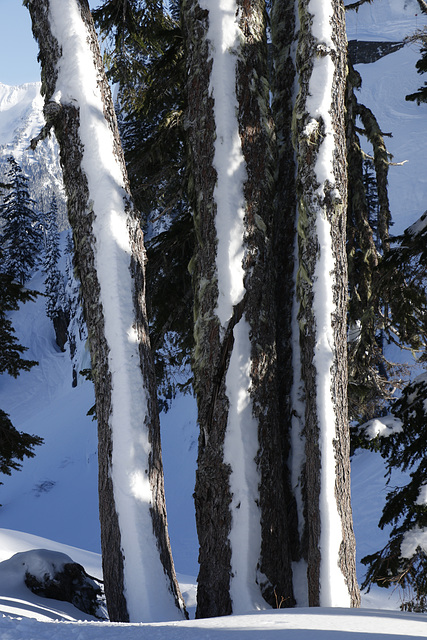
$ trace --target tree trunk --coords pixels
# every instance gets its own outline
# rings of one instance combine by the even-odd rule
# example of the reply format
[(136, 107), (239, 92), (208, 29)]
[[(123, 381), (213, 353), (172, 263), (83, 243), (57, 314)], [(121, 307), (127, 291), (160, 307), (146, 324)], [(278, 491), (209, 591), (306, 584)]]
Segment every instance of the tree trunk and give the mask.
[(295, 265), (297, 261), (296, 233), (297, 213), (295, 186), (296, 167), (292, 136), (292, 122), (296, 79), (295, 54), (297, 40), (295, 0), (275, 0), (272, 7), (271, 20), (271, 32), (273, 51), (274, 72), (271, 79), (272, 95), (272, 108), (275, 126), (277, 154), (277, 167), (275, 179), (273, 239), (273, 258), (277, 271), (276, 288), (277, 379), (279, 391), (278, 397), (283, 449), (283, 483), (285, 488), (286, 508), (285, 512), (289, 525), (293, 566), (295, 599), (299, 605), (301, 588), (305, 581), (306, 565), (302, 559), (302, 542), (304, 538), (304, 510), (302, 493), (303, 437), (303, 406), (299, 406), (299, 397), (301, 389), (298, 324), (296, 320), (295, 287)]
[(361, 602), (355, 574), (355, 543), (351, 516), (349, 442), (347, 399), (346, 317), (347, 291), (347, 272), (345, 243), (347, 183), (346, 178), (344, 103), (346, 72), (346, 43), (344, 9), (341, 0), (330, 0), (323, 8), (323, 16), (311, 15), (308, 0), (300, 0), (300, 32), (297, 56), (300, 88), (294, 112), (297, 170), (298, 231), (299, 259), (297, 282), (302, 377), (305, 391), (305, 491), (306, 537), (305, 552), (308, 568), (308, 602), (310, 606), (356, 606)]
[(99, 483), (101, 534), (105, 588), (110, 619), (118, 621), (146, 621), (180, 618), (183, 607), (174, 569), (167, 530), (158, 414), (145, 308), (145, 251), (137, 213), (132, 204), (111, 94), (105, 75), (87, 0), (27, 0), (35, 36), (39, 44), (47, 129), (53, 126), (59, 142), (70, 223), (73, 230), (77, 266), (82, 287), (85, 316), (88, 328), (95, 391), (99, 438)]
[(283, 601), (288, 606), (293, 604), (290, 557), (286, 519), (284, 515), (283, 454), (277, 406), (274, 292), (270, 242), (272, 218), (271, 199), (272, 172), (271, 121), (269, 115), (264, 3), (229, 0), (223, 8), (213, 7), (206, 1), (187, 0), (183, 5), (183, 25), (186, 35), (188, 63), (188, 99), (187, 122), (190, 151), (190, 184), (198, 246), (191, 265), (195, 297), (195, 347), (193, 365), (200, 429), (198, 467), (195, 493), (196, 519), (200, 544), (197, 617), (223, 615)]

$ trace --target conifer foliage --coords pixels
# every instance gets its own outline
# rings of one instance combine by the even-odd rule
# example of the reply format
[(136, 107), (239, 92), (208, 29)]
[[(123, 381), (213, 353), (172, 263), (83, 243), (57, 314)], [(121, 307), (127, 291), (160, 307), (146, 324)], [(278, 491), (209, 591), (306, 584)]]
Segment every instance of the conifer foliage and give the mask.
[(7, 160), (9, 166), (6, 176), (10, 186), (0, 206), (0, 217), (4, 223), (0, 237), (4, 258), (1, 268), (3, 272), (9, 274), (22, 285), (27, 282), (37, 262), (37, 258), (41, 245), (41, 231), (37, 214), (35, 210), (35, 204), (29, 195), (28, 179), (12, 155)]
[(119, 86), (116, 105), (122, 140), (133, 196), (140, 212), (146, 233), (147, 263), (147, 299), (150, 321), (150, 337), (153, 348), (158, 386), (159, 406), (166, 410), (177, 389), (188, 389), (190, 380), (189, 364), (193, 345), (191, 276), (187, 268), (194, 252), (194, 228), (185, 184), (191, 180), (186, 162), (185, 105), (185, 50), (180, 18), (180, 2), (175, 0), (167, 5), (159, 0), (109, 0), (93, 11), (94, 20), (102, 32), (107, 35), (107, 55), (108, 77)]
[[(427, 560), (426, 550), (418, 544), (418, 536), (427, 529), (427, 465), (426, 461), (427, 441), (427, 414), (426, 410), (427, 388), (426, 374), (421, 374), (403, 389), (401, 396), (389, 406), (399, 428), (391, 430), (390, 435), (377, 437), (369, 446), (379, 449), (386, 462), (387, 472), (390, 480), (394, 469), (409, 473), (409, 480), (404, 484), (393, 488), (389, 491), (379, 524), (381, 528), (391, 524), (392, 529), (387, 543), (384, 548), (361, 559), (367, 568), (364, 586), (368, 587), (373, 583), (382, 586), (398, 585), (404, 592), (402, 609), (427, 611), (427, 586), (425, 575)], [(383, 268), (391, 283), (390, 302), (398, 330), (420, 355), (419, 362), (426, 362), (427, 325), (426, 321), (427, 313), (426, 303), (427, 295), (425, 276), (427, 267), (425, 215), (396, 239), (396, 246), (392, 248), (384, 261)]]
[(63, 288), (62, 277), (58, 267), (60, 256), (58, 227), (56, 219), (57, 213), (57, 205), (55, 196), (52, 200), (50, 208), (44, 217), (45, 221), (44, 229), (45, 233), (45, 245), (43, 261), (43, 272), (45, 275), (45, 283), (47, 299), (46, 304), (46, 312), (48, 317), (52, 319), (57, 315), (58, 309), (63, 301)]
[[(425, 401), (427, 394), (425, 375), (408, 384), (406, 374), (385, 358), (384, 343), (390, 342), (417, 353), (420, 362), (425, 361), (427, 340), (426, 242), (425, 215), (400, 237), (389, 237), (391, 219), (387, 195), (387, 173), (391, 158), (386, 150), (385, 137), (373, 113), (358, 102), (354, 90), (360, 86), (361, 79), (350, 63), (348, 81), (348, 141), (349, 197), (347, 243), (350, 283), (349, 328), (349, 379), (350, 418), (359, 423), (368, 422), (355, 430), (359, 437), (352, 442), (380, 451), (385, 460), (389, 483), (394, 469), (409, 473), (410, 480), (405, 484), (390, 489), (379, 524), (380, 528), (392, 525), (389, 541), (384, 548), (361, 559), (368, 568), (362, 588), (375, 584), (383, 587), (398, 586), (404, 590), (402, 609), (425, 610), (427, 590), (425, 575), (427, 560), (425, 552), (416, 542), (417, 536), (427, 525), (425, 486), (427, 479), (425, 456), (427, 441)], [(369, 440), (370, 418), (391, 414), (384, 434)], [(372, 144), (373, 153), (371, 157), (362, 151), (360, 136), (364, 136)], [(421, 74), (426, 68), (426, 50), (422, 49), (422, 58), (416, 66)], [(422, 103), (425, 88), (406, 98)], [(400, 397), (395, 397), (395, 387), (402, 389)]]
[[(23, 288), (8, 274), (0, 273), (0, 374), (8, 374), (16, 378), (21, 371), (29, 371), (37, 362), (23, 358), (26, 348), (18, 343), (10, 317), (10, 312), (18, 310), (20, 303), (34, 300), (35, 293)], [(19, 469), (24, 457), (34, 457), (33, 447), (41, 444), (43, 440), (39, 437), (20, 432), (14, 427), (8, 415), (0, 408), (0, 473), (10, 475), (13, 470)], [(0, 251), (0, 261), (2, 261), (2, 255)]]
[(59, 244), (59, 235), (57, 221), (58, 210), (56, 198), (57, 197), (53, 196), (49, 210), (44, 214), (44, 223), (45, 243), (42, 269), (45, 276), (46, 314), (52, 320), (56, 334), (56, 342), (62, 350), (67, 339), (67, 327), (69, 318), (66, 312), (65, 289), (63, 277), (59, 267), (59, 262), (61, 255)]

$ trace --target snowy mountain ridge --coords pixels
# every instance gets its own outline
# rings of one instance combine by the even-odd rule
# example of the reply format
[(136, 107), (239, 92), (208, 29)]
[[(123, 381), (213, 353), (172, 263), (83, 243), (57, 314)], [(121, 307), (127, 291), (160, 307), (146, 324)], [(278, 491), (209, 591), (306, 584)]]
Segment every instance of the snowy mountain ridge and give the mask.
[(27, 143), (37, 134), (44, 124), (43, 113), (43, 99), (40, 92), (41, 82), (36, 82), (15, 86), (9, 86), (0, 82), (0, 142), (2, 146), (2, 150), (9, 145), (11, 149), (22, 154), (22, 147), (16, 147), (16, 142)]
[(43, 108), (44, 100), (40, 93), (41, 83), (37, 82), (13, 86), (0, 83), (0, 175), (4, 176), (5, 161), (11, 154), (29, 178), (31, 194), (39, 211), (46, 211), (50, 204), (53, 194), (55, 194), (58, 202), (58, 221), (60, 228), (67, 227), (65, 198), (62, 183), (62, 174), (59, 161), (59, 150), (55, 137), (51, 136), (39, 143), (34, 151), (29, 149), (30, 141), (39, 134), (45, 123), (43, 115)]

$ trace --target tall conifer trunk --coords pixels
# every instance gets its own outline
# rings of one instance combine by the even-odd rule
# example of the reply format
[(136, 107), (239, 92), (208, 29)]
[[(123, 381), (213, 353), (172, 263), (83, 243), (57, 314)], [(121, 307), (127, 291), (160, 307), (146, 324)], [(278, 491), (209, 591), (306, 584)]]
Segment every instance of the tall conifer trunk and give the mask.
[[(296, 167), (292, 131), (292, 123), (296, 82), (295, 54), (297, 38), (296, 21), (296, 0), (274, 0), (271, 14), (271, 35), (272, 39), (274, 72), (271, 79), (272, 109), (275, 127), (277, 156), (274, 197), (274, 218), (272, 234), (274, 264), (277, 272), (276, 287), (277, 378), (283, 453), (283, 480), (286, 502), (283, 516), (287, 518), (291, 540), (291, 552), (293, 563), (301, 561), (301, 543), (303, 536), (302, 493), (299, 462), (296, 454), (297, 444), (301, 450), (300, 438), (303, 420), (292, 398), (297, 395), (300, 381), (299, 370), (299, 354), (295, 348), (297, 343), (294, 318), (296, 245), (296, 232), (297, 212), (295, 188)], [(295, 575), (300, 572), (294, 563), (293, 571), (295, 580), (301, 583), (304, 579)]]
[[(347, 187), (346, 178), (344, 103), (346, 72), (346, 42), (344, 10), (341, 0), (329, 0), (316, 10), (323, 15), (313, 15), (309, 0), (299, 0), (300, 27), (297, 60), (299, 87), (294, 113), (297, 166), (298, 238), (298, 263), (297, 288), (302, 380), (305, 393), (305, 464), (302, 470), (305, 490), (305, 541), (303, 550), (307, 561), (308, 601), (309, 606), (357, 606), (360, 599), (355, 573), (355, 543), (351, 516), (349, 440), (347, 397), (346, 320), (347, 286), (347, 271), (345, 245)], [(330, 25), (327, 30), (320, 25)]]
[(290, 607), (293, 603), (287, 524), (284, 516), (283, 459), (277, 406), (274, 289), (270, 244), (272, 217), (271, 198), (272, 173), (271, 132), (268, 98), (264, 2), (229, 1), (220, 5), (206, 1), (186, 0), (183, 4), (183, 25), (186, 35), (188, 62), (188, 103), (187, 120), (191, 162), (190, 173), (197, 246), (192, 265), (195, 300), (195, 348), (193, 365), (200, 424), (199, 452), (195, 494), (196, 518), (200, 545), (197, 613), (199, 617), (222, 615), (276, 603), (276, 596)]
[(73, 230), (77, 266), (82, 287), (85, 316), (88, 328), (95, 392), (99, 439), (99, 484), (101, 535), (105, 589), (110, 619), (118, 621), (162, 620), (182, 617), (182, 602), (174, 570), (167, 530), (159, 427), (153, 366), (150, 351), (145, 305), (145, 251), (137, 213), (132, 203), (110, 89), (106, 78), (87, 0), (27, 0), (35, 36), (39, 44), (47, 127), (53, 126), (59, 142), (70, 224)]

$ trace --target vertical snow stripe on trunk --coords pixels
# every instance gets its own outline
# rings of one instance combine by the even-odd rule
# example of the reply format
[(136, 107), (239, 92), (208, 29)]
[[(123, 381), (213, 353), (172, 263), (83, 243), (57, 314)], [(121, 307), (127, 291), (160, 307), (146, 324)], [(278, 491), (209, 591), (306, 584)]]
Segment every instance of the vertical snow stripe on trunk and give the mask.
[(298, 158), (299, 222), (299, 239), (300, 255), (299, 284), (302, 367), (306, 393), (306, 517), (308, 536), (308, 591), (310, 604), (324, 606), (347, 606), (358, 603), (358, 591), (355, 579), (354, 550), (350, 502), (348, 427), (346, 390), (347, 378), (345, 326), (346, 322), (347, 273), (345, 258), (345, 225), (346, 179), (344, 122), (345, 56), (346, 43), (344, 13), (341, 0), (300, 0), (301, 31), (299, 49), (300, 89), (296, 109)]
[(130, 621), (174, 620), (179, 615), (161, 562), (153, 527), (152, 517), (153, 499), (149, 473), (152, 450), (147, 423), (149, 419), (147, 392), (141, 369), (139, 351), (141, 337), (135, 323), (135, 315), (131, 269), (131, 232), (127, 210), (128, 199), (120, 159), (117, 155), (111, 130), (104, 117), (103, 102), (97, 82), (97, 71), (89, 44), (89, 38), (76, 0), (50, 0), (51, 29), (63, 52), (58, 66), (57, 91), (53, 98), (62, 104), (72, 103), (78, 105), (80, 118), (80, 136), (83, 147), (82, 166), (87, 178), (92, 207), (95, 260), (105, 324), (105, 336), (109, 351), (108, 357), (111, 374), (111, 412), (109, 423), (112, 432), (111, 475), (120, 530), (124, 567), (124, 587)]
[(320, 606), (350, 606), (350, 598), (343, 574), (339, 566), (340, 547), (342, 539), (342, 527), (335, 492), (335, 479), (336, 467), (334, 443), (337, 436), (335, 415), (336, 407), (332, 398), (333, 384), (331, 372), (334, 362), (335, 342), (331, 323), (335, 310), (333, 295), (334, 282), (325, 278), (325, 274), (334, 274), (335, 268), (332, 250), (330, 223), (320, 214), (317, 218), (317, 235), (319, 246), (319, 256), (315, 273), (315, 286), (313, 304), (316, 320), (316, 347), (314, 357), (314, 363), (317, 373), (316, 378), (318, 401), (319, 443), (321, 461), (320, 476), (320, 519), (321, 527), (319, 544), (321, 557), (320, 568)]
[[(332, 122), (334, 64), (330, 55), (332, 44), (332, 7), (330, 3), (311, 0), (307, 8), (312, 16), (312, 33), (319, 43), (318, 48), (325, 54), (314, 59), (306, 103), (307, 111), (313, 118), (307, 126), (316, 129), (320, 118), (323, 122), (322, 141), (318, 148), (314, 170), (319, 187), (317, 193), (321, 204), (316, 216), (316, 230), (319, 253), (314, 274), (314, 285), (313, 308), (316, 320), (316, 341), (313, 361), (316, 369), (317, 400), (320, 458), (320, 589), (320, 606), (350, 606), (350, 598), (343, 574), (339, 566), (340, 547), (342, 539), (342, 527), (335, 494), (335, 473), (336, 469), (334, 443), (336, 436), (336, 408), (333, 398), (332, 368), (336, 351), (335, 338), (332, 325), (335, 309), (333, 293), (337, 276), (332, 247), (331, 229), (324, 202), (328, 190), (335, 185), (334, 166), (335, 131)], [(336, 200), (340, 201), (340, 194), (336, 191)]]
[(213, 165), (217, 173), (217, 180), (214, 192), (216, 207), (215, 222), (218, 240), (217, 251), (218, 297), (217, 304), (217, 314), (223, 329), (233, 314), (233, 306), (239, 303), (244, 294), (243, 276), (244, 272), (242, 264), (244, 253), (243, 241), (244, 225), (244, 203), (243, 186), (246, 176), (237, 117), (238, 105), (236, 95), (236, 67), (237, 57), (241, 44), (241, 36), (236, 17), (237, 9), (236, 0), (223, 0), (218, 8), (213, 8), (211, 0), (200, 0), (199, 5), (209, 12), (209, 27), (206, 36), (210, 43), (212, 58), (212, 66), (209, 89), (214, 101), (214, 113), (216, 134)]
[(259, 499), (259, 488), (260, 478), (255, 461), (259, 447), (257, 422), (253, 416), (252, 402), (250, 397), (251, 375), (251, 357), (250, 326), (243, 318), (234, 329), (234, 345), (226, 378), (227, 394), (230, 402), (226, 434), (224, 440), (224, 459), (231, 467), (230, 477), (232, 525), (229, 537), (231, 548), (231, 582), (230, 589), (234, 614), (267, 607), (261, 595), (257, 580), (257, 567), (259, 562), (261, 545), (261, 533)]
[[(216, 267), (218, 279), (218, 294), (216, 311), (223, 336), (228, 324), (245, 293), (243, 260), (245, 252), (245, 208), (244, 185), (247, 176), (239, 131), (238, 104), (236, 93), (236, 65), (243, 38), (237, 20), (238, 9), (236, 0), (224, 0), (218, 9), (206, 0), (198, 4), (209, 11), (209, 28), (206, 36), (212, 51), (212, 67), (209, 89), (214, 101), (214, 113), (216, 134), (213, 163), (217, 176), (214, 197), (216, 208), (215, 222), (217, 237)], [(266, 606), (256, 582), (261, 549), (259, 494), (260, 475), (255, 460), (258, 450), (258, 425), (253, 416), (252, 400), (250, 396), (251, 348), (248, 323), (241, 317), (233, 330), (233, 346), (226, 376), (226, 395), (229, 405), (224, 443), (224, 461), (230, 467), (231, 517), (231, 529), (229, 535), (231, 554), (231, 572), (230, 591), (233, 613)]]

